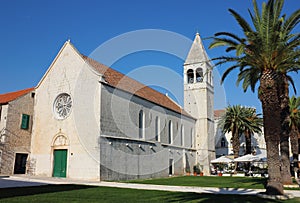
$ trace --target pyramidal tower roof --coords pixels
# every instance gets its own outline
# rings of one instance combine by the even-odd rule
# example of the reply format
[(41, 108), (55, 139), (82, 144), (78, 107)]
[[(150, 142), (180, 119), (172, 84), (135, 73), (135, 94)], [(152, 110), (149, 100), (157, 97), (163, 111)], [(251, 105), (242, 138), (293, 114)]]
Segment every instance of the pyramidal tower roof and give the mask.
[(200, 36), (201, 35), (197, 32), (194, 40), (190, 50), (187, 56), (185, 63), (186, 64), (200, 63), (201, 62), (208, 61), (207, 53), (206, 52), (201, 39)]

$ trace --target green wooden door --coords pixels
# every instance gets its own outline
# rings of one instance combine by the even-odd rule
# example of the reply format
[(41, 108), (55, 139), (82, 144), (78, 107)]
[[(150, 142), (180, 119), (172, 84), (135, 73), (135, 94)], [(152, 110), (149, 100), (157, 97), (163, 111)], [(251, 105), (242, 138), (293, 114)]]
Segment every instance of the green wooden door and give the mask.
[(53, 173), (53, 177), (66, 177), (67, 161), (67, 150), (63, 150), (65, 149), (61, 150), (54, 150), (54, 162)]

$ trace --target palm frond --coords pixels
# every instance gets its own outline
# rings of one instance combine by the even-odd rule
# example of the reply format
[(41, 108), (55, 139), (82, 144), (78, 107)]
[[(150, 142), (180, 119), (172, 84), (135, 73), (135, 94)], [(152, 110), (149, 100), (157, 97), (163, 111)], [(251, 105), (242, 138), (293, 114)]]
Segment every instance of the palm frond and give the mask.
[(297, 94), (297, 88), (296, 90), (295, 84), (291, 76), (288, 75), (286, 76), (290, 84), (292, 85), (294, 93)]
[(234, 65), (228, 68), (227, 69), (223, 74), (221, 78), (221, 83), (222, 85), (225, 79), (228, 75), (230, 72), (239, 67), (238, 65)]
[(216, 32), (214, 36), (217, 37), (222, 36), (226, 36), (234, 39), (243, 44), (244, 42), (245, 44), (246, 39), (242, 38), (241, 38), (238, 36), (232, 33), (226, 32), (218, 32), (217, 34)]
[[(239, 36), (230, 32), (220, 32), (216, 33), (210, 48), (221, 46), (225, 46), (225, 51), (236, 55), (234, 56), (222, 57), (214, 58), (217, 62), (216, 65), (221, 65), (226, 63), (230, 64), (227, 71), (226, 70), (222, 78), (222, 82), (232, 70), (238, 67), (240, 68), (240, 73), (238, 74), (237, 83), (243, 82), (242, 88), (245, 92), (250, 86), (252, 91), (254, 91), (261, 78), (261, 72), (268, 69), (274, 70), (282, 74), (287, 74), (291, 72), (296, 72), (300, 70), (300, 53), (299, 49), (300, 43), (300, 33), (293, 34), (292, 32), (296, 25), (300, 24), (300, 8), (287, 18), (282, 12), (284, 1), (282, 0), (268, 0), (267, 3), (263, 2), (260, 10), (257, 4), (257, 0), (253, 0), (253, 11), (248, 10), (254, 29), (252, 29), (248, 22), (239, 14), (232, 9), (229, 9), (230, 14), (234, 17), (238, 24), (243, 29), (243, 35)], [(295, 90), (295, 85), (290, 77), (290, 84)]]
[(239, 25), (240, 25), (243, 30), (244, 33), (254, 32), (253, 31), (252, 29), (245, 19), (241, 16), (235, 11), (233, 9), (229, 9), (229, 11), (237, 21)]
[(221, 46), (226, 46), (235, 47), (239, 44), (235, 41), (227, 38), (214, 38), (214, 41), (211, 43), (209, 47), (210, 49), (213, 48)]
[(290, 34), (291, 32), (297, 25), (300, 21), (300, 9), (297, 10), (291, 14), (289, 18), (287, 19), (286, 20), (283, 25), (283, 32), (285, 35), (286, 36)]

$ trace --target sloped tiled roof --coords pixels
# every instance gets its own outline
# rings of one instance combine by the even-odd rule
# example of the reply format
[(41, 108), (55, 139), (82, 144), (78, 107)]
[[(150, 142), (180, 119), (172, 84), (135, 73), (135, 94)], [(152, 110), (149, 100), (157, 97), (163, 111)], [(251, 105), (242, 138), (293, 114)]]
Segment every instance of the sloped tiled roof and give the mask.
[(33, 90), (35, 89), (33, 88), (30, 88), (26, 89), (13, 92), (2, 94), (0, 94), (0, 104), (5, 104), (18, 98), (19, 97), (23, 96), (24, 95)]
[(165, 95), (129, 77), (121, 73), (90, 58), (86, 56), (82, 55), (83, 59), (90, 65), (98, 72), (103, 75), (105, 80), (108, 84), (109, 85), (122, 90), (130, 93), (140, 97), (156, 104), (171, 110), (186, 116), (193, 118), (178, 105)]
[(219, 109), (221, 110), (216, 110), (214, 111), (214, 115), (215, 119), (219, 118), (225, 113), (225, 109)]

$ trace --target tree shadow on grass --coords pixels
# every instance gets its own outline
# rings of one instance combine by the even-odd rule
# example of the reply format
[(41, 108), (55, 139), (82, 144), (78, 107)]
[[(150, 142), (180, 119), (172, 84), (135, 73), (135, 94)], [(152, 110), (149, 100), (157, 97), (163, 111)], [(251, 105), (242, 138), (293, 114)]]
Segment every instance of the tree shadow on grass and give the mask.
[(212, 203), (224, 203), (222, 202), (231, 203), (267, 203), (265, 202), (272, 203), (278, 203), (282, 201), (277, 200), (268, 200), (260, 198), (254, 195), (230, 195), (214, 194), (200, 193), (202, 194), (196, 193), (174, 193), (176, 194), (169, 195), (164, 202), (191, 202)]
[(1, 188), (0, 191), (0, 199), (12, 197), (25, 196), (40, 194), (50, 193), (68, 191), (77, 190), (91, 188), (95, 186), (74, 185), (68, 184), (62, 184), (60, 185), (45, 185), (37, 186), (23, 187), (5, 188)]
[(241, 182), (248, 183), (248, 182), (251, 183), (252, 186), (260, 185), (264, 185), (263, 186), (265, 189), (267, 185), (267, 180), (269, 179), (265, 178), (256, 178), (254, 177), (253, 179), (249, 178), (242, 180), (241, 181)]

